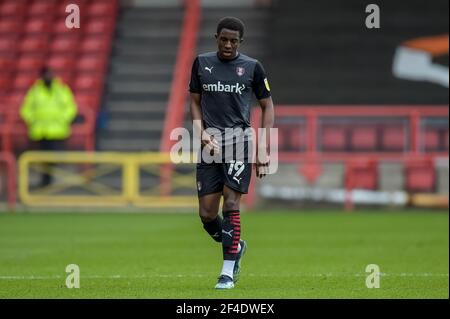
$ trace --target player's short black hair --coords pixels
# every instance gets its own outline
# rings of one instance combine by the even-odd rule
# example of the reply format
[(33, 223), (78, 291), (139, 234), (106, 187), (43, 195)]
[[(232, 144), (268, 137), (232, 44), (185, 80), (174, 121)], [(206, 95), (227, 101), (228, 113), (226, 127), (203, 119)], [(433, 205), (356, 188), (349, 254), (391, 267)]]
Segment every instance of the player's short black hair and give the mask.
[(239, 31), (240, 37), (242, 39), (244, 35), (245, 26), (243, 22), (239, 19), (235, 17), (223, 17), (219, 22), (217, 26), (217, 34), (221, 34), (220, 33), (222, 29), (227, 29), (235, 31)]

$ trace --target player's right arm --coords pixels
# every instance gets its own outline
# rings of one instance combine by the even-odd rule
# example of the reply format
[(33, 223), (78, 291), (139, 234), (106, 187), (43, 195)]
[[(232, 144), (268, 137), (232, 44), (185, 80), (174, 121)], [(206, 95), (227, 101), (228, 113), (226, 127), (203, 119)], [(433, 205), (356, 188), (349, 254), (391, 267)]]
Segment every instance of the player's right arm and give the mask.
[(194, 132), (200, 132), (201, 140), (202, 145), (206, 147), (216, 155), (219, 151), (219, 146), (217, 142), (213, 137), (213, 136), (207, 133), (204, 128), (203, 123), (201, 107), (201, 85), (199, 77), (199, 62), (197, 57), (193, 63), (191, 75), (191, 79), (189, 85), (189, 89), (191, 98), (190, 109), (193, 125)]
[(219, 153), (219, 147), (218, 143), (213, 136), (208, 133), (204, 130), (202, 115), (201, 108), (201, 94), (195, 93), (191, 93), (191, 98), (190, 109), (193, 125), (194, 132), (201, 132), (201, 142), (203, 146), (207, 147), (207, 149), (215, 154)]

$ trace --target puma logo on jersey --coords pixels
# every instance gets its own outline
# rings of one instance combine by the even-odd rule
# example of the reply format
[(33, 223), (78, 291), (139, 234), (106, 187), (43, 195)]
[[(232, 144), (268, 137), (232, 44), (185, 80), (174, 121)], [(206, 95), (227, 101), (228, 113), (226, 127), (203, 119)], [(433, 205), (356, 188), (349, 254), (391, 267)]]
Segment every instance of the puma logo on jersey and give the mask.
[(222, 230), (222, 233), (225, 234), (229, 235), (230, 237), (234, 237), (232, 235), (233, 229), (231, 230), (228, 232), (227, 232), (224, 230)]
[(212, 69), (215, 67), (209, 67), (211, 68), (205, 67), (205, 70), (209, 71), (210, 74), (212, 74)]
[(245, 91), (246, 86), (245, 84), (241, 84), (237, 83), (234, 85), (227, 85), (229, 84), (224, 85), (219, 81), (215, 84), (203, 84), (203, 90), (209, 92), (222, 92), (235, 93), (241, 95), (242, 95), (244, 89)]

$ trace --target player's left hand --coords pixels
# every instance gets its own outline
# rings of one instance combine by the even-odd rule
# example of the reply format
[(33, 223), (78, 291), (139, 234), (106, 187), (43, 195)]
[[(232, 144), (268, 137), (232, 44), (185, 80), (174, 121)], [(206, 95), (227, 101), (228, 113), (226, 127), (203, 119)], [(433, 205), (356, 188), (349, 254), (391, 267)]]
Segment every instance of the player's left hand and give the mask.
[(255, 164), (256, 174), (258, 178), (262, 178), (269, 174), (270, 159), (267, 157), (264, 159), (262, 159), (258, 157), (256, 162)]

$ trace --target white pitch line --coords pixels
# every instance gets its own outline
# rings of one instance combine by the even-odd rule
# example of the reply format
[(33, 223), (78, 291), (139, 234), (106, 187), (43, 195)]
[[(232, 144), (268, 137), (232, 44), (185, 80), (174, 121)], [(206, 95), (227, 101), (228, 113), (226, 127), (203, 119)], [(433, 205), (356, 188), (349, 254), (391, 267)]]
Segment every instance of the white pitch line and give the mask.
[[(146, 275), (127, 276), (117, 275), (81, 275), (80, 277), (84, 279), (134, 279), (157, 278), (186, 278), (190, 277), (201, 278), (214, 276), (216, 274), (177, 274), (173, 275), (155, 274), (154, 275), (148, 274)], [(352, 274), (343, 274), (323, 273), (313, 274), (315, 273), (303, 274), (270, 275), (258, 274), (252, 274), (246, 274), (250, 277), (365, 277), (369, 274), (364, 273)], [(41, 280), (64, 279), (67, 277), (59, 275), (51, 276), (34, 276), (0, 275), (0, 280)], [(449, 277), (448, 273), (444, 274), (432, 273), (381, 273), (380, 275), (384, 277)]]

